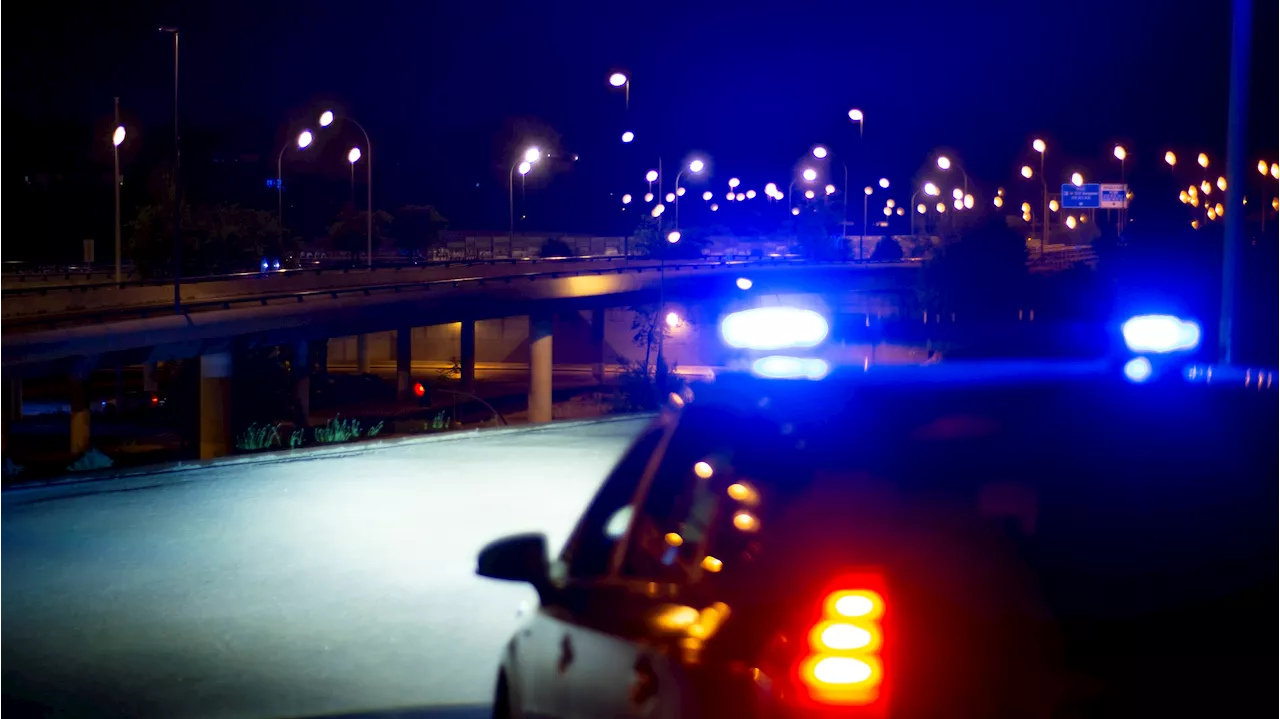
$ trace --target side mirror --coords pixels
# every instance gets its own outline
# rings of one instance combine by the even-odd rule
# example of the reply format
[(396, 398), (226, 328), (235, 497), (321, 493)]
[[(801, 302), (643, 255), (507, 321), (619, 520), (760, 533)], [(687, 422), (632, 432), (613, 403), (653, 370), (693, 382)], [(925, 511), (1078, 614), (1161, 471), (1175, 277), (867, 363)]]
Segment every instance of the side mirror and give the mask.
[(546, 585), (548, 574), (547, 550), (545, 536), (539, 533), (514, 535), (496, 540), (482, 549), (478, 557), (477, 575), (502, 580), (530, 582), (538, 589)]

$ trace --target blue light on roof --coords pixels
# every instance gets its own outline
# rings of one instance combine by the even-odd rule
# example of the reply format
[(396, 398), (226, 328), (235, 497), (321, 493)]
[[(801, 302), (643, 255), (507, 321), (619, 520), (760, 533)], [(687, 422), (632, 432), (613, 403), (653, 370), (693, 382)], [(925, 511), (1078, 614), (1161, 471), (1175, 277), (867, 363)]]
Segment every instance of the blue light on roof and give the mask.
[(723, 319), (720, 326), (722, 339), (730, 346), (738, 349), (773, 350), (788, 348), (806, 348), (816, 346), (825, 339), (829, 331), (829, 326), (825, 318), (813, 310), (788, 307), (761, 307), (733, 313)]
[(828, 363), (821, 359), (774, 355), (757, 359), (752, 365), (752, 370), (755, 375), (766, 378), (775, 379), (802, 379), (819, 380), (826, 376), (829, 370)]
[(1198, 324), (1169, 315), (1143, 315), (1131, 318), (1122, 325), (1122, 333), (1126, 344), (1130, 351), (1137, 353), (1167, 353), (1193, 350), (1200, 345), (1201, 337), (1201, 330)]
[(1143, 383), (1151, 377), (1153, 370), (1151, 362), (1145, 357), (1135, 357), (1127, 362), (1123, 367), (1123, 371), (1127, 379), (1135, 383)]

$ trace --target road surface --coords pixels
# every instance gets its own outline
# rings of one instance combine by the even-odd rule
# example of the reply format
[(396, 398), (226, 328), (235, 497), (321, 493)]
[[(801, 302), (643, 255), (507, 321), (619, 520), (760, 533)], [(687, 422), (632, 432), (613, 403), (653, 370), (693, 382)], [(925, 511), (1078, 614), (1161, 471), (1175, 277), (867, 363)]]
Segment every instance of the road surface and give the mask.
[(516, 625), (517, 606), (537, 599), (530, 588), (475, 577), (475, 555), (488, 540), (517, 531), (545, 531), (557, 550), (608, 469), (643, 425), (642, 418), (387, 447), (349, 456), (206, 469), (140, 483), (137, 479), (6, 492), (2, 499), (2, 662), (5, 717), (25, 715), (175, 717), (484, 716), (501, 646)]

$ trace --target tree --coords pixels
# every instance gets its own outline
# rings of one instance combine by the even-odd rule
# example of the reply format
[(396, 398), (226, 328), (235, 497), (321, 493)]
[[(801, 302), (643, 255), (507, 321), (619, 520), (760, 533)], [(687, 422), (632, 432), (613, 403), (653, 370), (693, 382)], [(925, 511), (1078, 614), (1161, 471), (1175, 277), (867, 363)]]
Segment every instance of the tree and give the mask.
[[(262, 257), (279, 257), (296, 245), (292, 234), (281, 233), (274, 213), (233, 205), (193, 206), (184, 202), (182, 209), (182, 253), (184, 274), (214, 274), (255, 268)], [(142, 206), (128, 228), (127, 255), (146, 276), (164, 270), (171, 270), (173, 254), (173, 204), (169, 201)]]
[(633, 251), (655, 259), (688, 259), (702, 257), (706, 248), (710, 243), (707, 231), (703, 228), (696, 227), (680, 228), (681, 237), (677, 243), (669, 242), (668, 237), (674, 227), (670, 225), (664, 226), (659, 218), (645, 217), (638, 225), (632, 236), (630, 244)]
[(549, 238), (543, 244), (540, 253), (540, 257), (572, 257), (576, 255), (575, 249), (562, 239), (558, 238)]
[(968, 317), (986, 317), (1009, 316), (1017, 309), (1025, 291), (1028, 273), (1026, 248), (1024, 238), (998, 218), (990, 218), (957, 241), (944, 246), (924, 264), (921, 275), (921, 300), (927, 309), (934, 312), (956, 312)]
[[(367, 212), (355, 210), (354, 205), (346, 204), (328, 231), (330, 243), (336, 251), (348, 253), (352, 257), (365, 253), (369, 242), (367, 220)], [(393, 217), (385, 211), (377, 210), (373, 214), (372, 250), (376, 253), (387, 235), (387, 231), (393, 222)]]
[(898, 240), (892, 237), (883, 237), (876, 245), (870, 257), (871, 261), (895, 261), (900, 260), (904, 257), (902, 247)]
[(406, 205), (397, 209), (395, 215), (395, 229), (394, 233), (396, 246), (413, 254), (424, 254), (430, 248), (439, 243), (441, 232), (448, 228), (449, 220), (437, 211), (434, 205)]

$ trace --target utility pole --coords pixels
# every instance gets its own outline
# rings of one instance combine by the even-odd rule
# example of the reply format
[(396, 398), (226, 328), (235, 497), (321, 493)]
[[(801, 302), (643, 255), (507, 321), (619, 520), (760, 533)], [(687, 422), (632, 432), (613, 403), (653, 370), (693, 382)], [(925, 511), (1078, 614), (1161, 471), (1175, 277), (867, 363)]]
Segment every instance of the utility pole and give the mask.
[(1249, 84), (1252, 31), (1252, 0), (1232, 0), (1232, 32), (1228, 111), (1226, 216), (1225, 220), (1223, 254), (1223, 275), (1219, 331), (1219, 360), (1226, 365), (1232, 363), (1239, 347), (1234, 335), (1234, 319), (1240, 291), (1238, 280), (1245, 223), (1243, 199), (1246, 181), (1245, 156), (1247, 137), (1247, 121), (1249, 102)]
[(174, 127), (174, 163), (172, 177), (174, 205), (174, 237), (173, 254), (174, 290), (174, 309), (177, 314), (182, 314), (181, 294), (182, 255), (181, 250), (181, 213), (182, 197), (180, 177), (180, 136), (179, 111), (179, 28), (166, 26), (159, 28), (159, 32), (173, 34), (173, 91), (174, 109), (173, 115)]

